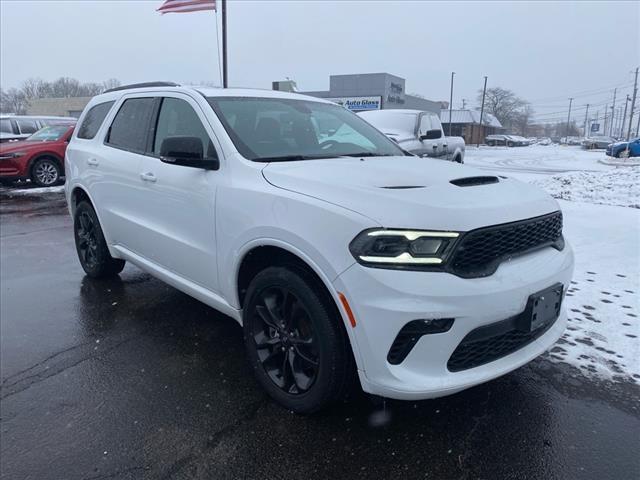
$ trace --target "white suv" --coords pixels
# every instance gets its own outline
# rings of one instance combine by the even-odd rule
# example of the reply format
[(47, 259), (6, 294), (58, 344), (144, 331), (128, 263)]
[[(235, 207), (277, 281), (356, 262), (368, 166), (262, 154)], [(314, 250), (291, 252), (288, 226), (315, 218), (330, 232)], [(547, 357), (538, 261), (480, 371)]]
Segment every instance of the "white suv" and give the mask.
[(490, 176), (462, 165), (410, 156), (358, 116), (331, 102), (296, 94), (268, 91), (183, 87), (165, 82), (120, 88), (95, 97), (85, 108), (66, 154), (66, 196), (74, 222), (76, 246), (82, 267), (91, 278), (119, 274), (126, 260), (238, 321), (243, 326), (247, 354), (258, 381), (281, 405), (300, 413), (314, 412), (342, 396), (356, 373), (365, 392), (398, 399), (423, 399), (447, 395), (503, 375), (534, 359), (555, 343), (566, 327), (566, 313), (561, 304), (572, 275), (573, 253), (562, 234), (562, 215), (555, 200), (536, 188), (509, 178)]

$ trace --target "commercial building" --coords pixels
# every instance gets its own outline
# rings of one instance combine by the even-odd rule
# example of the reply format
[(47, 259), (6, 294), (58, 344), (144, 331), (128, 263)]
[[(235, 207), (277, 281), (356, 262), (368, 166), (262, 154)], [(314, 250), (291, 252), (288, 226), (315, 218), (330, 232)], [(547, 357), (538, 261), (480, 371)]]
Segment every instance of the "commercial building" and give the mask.
[[(331, 75), (329, 81), (329, 91), (304, 91), (299, 93), (326, 99), (343, 105), (353, 111), (360, 111), (380, 109), (418, 109), (439, 114), (442, 106), (440, 102), (428, 100), (419, 96), (407, 94), (405, 87), (405, 79), (388, 73), (372, 73), (366, 74)], [(297, 91), (294, 81), (273, 82), (273, 90)]]
[(29, 105), (26, 110), (27, 115), (63, 116), (69, 116), (78, 118), (92, 97), (66, 97), (62, 98), (41, 98), (29, 100)]
[(480, 111), (472, 110), (452, 110), (451, 121), (451, 133), (449, 133), (449, 110), (442, 110), (440, 114), (441, 121), (446, 135), (457, 136), (463, 137), (466, 144), (483, 143), (486, 136), (502, 132), (504, 129), (499, 121), (493, 115), (486, 112), (483, 113), (482, 124), (480, 126)]

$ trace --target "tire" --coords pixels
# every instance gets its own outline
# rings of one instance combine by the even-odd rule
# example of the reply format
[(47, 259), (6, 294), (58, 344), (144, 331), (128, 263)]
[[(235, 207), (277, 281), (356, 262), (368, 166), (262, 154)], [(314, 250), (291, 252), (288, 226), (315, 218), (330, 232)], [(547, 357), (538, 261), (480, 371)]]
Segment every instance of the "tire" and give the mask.
[(457, 155), (455, 156), (453, 161), (456, 163), (462, 164), (463, 163), (462, 159), (460, 155)]
[(619, 158), (625, 158), (625, 159), (630, 157), (630, 153), (628, 149), (624, 149), (620, 151), (617, 156)]
[(507, 142), (506, 146), (507, 145), (508, 147), (512, 147), (515, 145), (511, 142)]
[(75, 209), (74, 220), (74, 235), (76, 248), (79, 260), (83, 269), (88, 276), (94, 278), (103, 278), (115, 276), (122, 271), (125, 265), (125, 261), (120, 259), (114, 259), (110, 254), (104, 236), (94, 209), (87, 201), (81, 201)]
[(488, 146), (495, 146), (495, 143), (492, 141), (488, 142), (487, 141)]
[(37, 160), (33, 165), (31, 171), (31, 181), (40, 187), (48, 187), (56, 185), (60, 181), (61, 171), (60, 167), (57, 161), (49, 157), (45, 157)]
[(274, 400), (284, 407), (300, 414), (308, 414), (318, 411), (345, 396), (353, 382), (354, 364), (349, 342), (340, 315), (330, 297), (310, 274), (301, 268), (292, 267), (269, 267), (257, 274), (248, 288), (243, 307), (243, 325), (245, 345), (250, 365), (258, 382)]

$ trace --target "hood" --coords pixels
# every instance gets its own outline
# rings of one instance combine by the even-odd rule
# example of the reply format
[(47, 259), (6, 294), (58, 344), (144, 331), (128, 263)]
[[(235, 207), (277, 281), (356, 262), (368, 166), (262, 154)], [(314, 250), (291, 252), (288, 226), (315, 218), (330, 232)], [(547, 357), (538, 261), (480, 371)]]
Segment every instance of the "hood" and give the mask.
[(388, 228), (405, 228), (467, 231), (478, 227), (514, 221), (546, 214), (560, 209), (557, 202), (539, 188), (512, 179), (492, 176), (485, 172), (457, 164), (424, 158), (405, 157), (341, 158), (292, 162), (272, 162), (263, 169), (264, 178), (274, 186), (316, 198), (359, 213)]
[(415, 138), (412, 133), (404, 131), (392, 129), (380, 129), (386, 136), (399, 143), (405, 141), (412, 140), (416, 139)]
[(37, 148), (41, 148), (43, 145), (53, 143), (49, 141), (26, 141), (22, 140), (24, 141), (10, 142), (0, 144), (0, 153), (11, 153), (31, 150)]

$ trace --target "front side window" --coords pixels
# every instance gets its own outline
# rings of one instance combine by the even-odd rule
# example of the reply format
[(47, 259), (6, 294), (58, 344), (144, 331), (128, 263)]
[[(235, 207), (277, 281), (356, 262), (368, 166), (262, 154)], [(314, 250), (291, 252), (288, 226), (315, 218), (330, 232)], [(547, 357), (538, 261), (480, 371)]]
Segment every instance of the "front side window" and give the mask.
[(32, 120), (27, 120), (21, 119), (23, 120), (16, 120), (19, 130), (21, 134), (28, 134), (35, 133), (38, 129), (36, 122)]
[(84, 139), (93, 139), (97, 133), (106, 116), (115, 102), (111, 100), (111, 102), (100, 103), (91, 107), (85, 116), (82, 123), (79, 127), (77, 137)]
[(154, 103), (155, 99), (151, 97), (133, 98), (125, 100), (115, 117), (111, 125), (110, 132), (107, 143), (115, 147), (142, 153), (145, 152), (150, 120), (152, 116)]
[(199, 117), (189, 103), (181, 99), (167, 97), (163, 99), (157, 122), (153, 150), (154, 155), (160, 156), (163, 151), (163, 144), (167, 146), (167, 139), (171, 139), (177, 137), (189, 137), (198, 145), (202, 148), (202, 158), (217, 158), (216, 152), (212, 142)]
[(238, 97), (209, 97), (208, 101), (218, 116), (239, 152), (247, 159), (255, 161), (282, 161), (355, 156), (401, 156), (405, 153), (383, 134), (353, 113), (338, 105), (297, 99)]
[(422, 115), (420, 121), (419, 134), (421, 135), (425, 135), (427, 131), (431, 130), (432, 128), (432, 124), (431, 119), (429, 115)]

